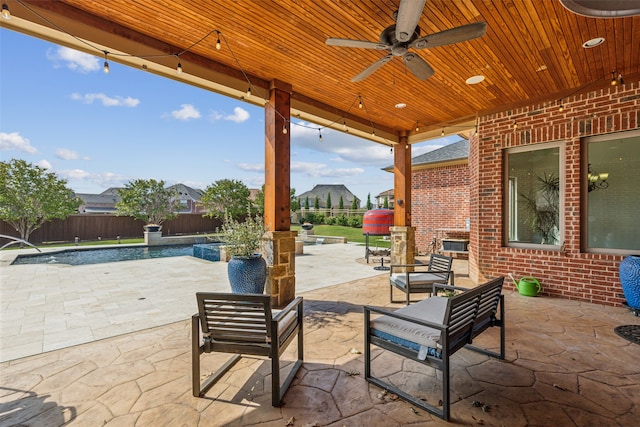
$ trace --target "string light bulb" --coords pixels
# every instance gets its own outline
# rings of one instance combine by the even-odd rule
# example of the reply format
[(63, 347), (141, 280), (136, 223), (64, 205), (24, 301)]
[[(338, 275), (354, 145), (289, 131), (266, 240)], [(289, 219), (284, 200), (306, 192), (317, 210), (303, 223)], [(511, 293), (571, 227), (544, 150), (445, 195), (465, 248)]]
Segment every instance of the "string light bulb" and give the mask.
[(283, 125), (282, 133), (285, 134), (289, 133), (288, 132), (288, 130), (286, 125), (287, 124)]
[(363, 108), (363, 104), (361, 96), (359, 96), (359, 103), (358, 108), (361, 109)]
[(220, 32), (218, 30), (217, 34), (218, 34), (216, 43), (215, 48), (216, 46), (216, 50), (220, 50), (221, 48)]
[(393, 154), (393, 148), (391, 145), (390, 150), (390, 154)]
[(104, 51), (104, 58), (105, 60), (103, 66), (103, 70), (105, 74), (109, 74), (110, 70), (109, 64), (107, 60), (108, 51)]
[(249, 86), (246, 92), (246, 94), (248, 97), (251, 96), (251, 87)]
[(518, 127), (518, 125), (516, 121), (514, 120), (513, 124), (513, 128), (515, 131)]
[(180, 61), (179, 60), (177, 66), (176, 70), (177, 74), (182, 74), (183, 71), (182, 66)]
[(558, 110), (559, 112), (563, 112), (564, 111), (564, 107), (563, 105), (562, 98), (559, 102), (559, 106)]
[(10, 20), (11, 18), (11, 14), (8, 5), (4, 2), (3, 1), (2, 8), (2, 13), (1, 11), (2, 18), (6, 19), (4, 20)]
[(419, 132), (419, 124), (420, 123), (416, 122), (415, 131), (418, 132)]
[(321, 132), (321, 128), (318, 128), (319, 134), (319, 141), (322, 141), (323, 139)]
[(441, 136), (444, 136), (445, 134), (445, 128), (443, 127), (441, 132)]
[(617, 81), (615, 75), (615, 70), (611, 72), (612, 77), (610, 85), (613, 86), (617, 85)]
[(348, 130), (346, 122), (346, 120), (343, 120), (343, 131), (347, 132), (346, 131)]

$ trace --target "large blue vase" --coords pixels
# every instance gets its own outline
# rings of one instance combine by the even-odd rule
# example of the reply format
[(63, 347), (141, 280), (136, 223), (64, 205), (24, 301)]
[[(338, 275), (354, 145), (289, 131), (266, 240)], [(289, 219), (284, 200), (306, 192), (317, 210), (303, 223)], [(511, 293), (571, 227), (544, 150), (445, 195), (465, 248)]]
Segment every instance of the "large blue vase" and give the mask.
[(259, 253), (251, 257), (232, 257), (228, 263), (228, 275), (232, 293), (256, 293), (260, 294), (264, 293), (267, 271), (266, 261)]
[(619, 269), (619, 273), (623, 291), (628, 305), (632, 308), (636, 309), (640, 309), (640, 256), (630, 255), (625, 258), (620, 264)]

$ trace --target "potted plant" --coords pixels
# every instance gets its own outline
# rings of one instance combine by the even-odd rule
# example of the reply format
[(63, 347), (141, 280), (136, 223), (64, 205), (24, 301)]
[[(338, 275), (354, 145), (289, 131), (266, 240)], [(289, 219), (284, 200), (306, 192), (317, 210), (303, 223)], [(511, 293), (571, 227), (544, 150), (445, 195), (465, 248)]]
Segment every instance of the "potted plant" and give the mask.
[(242, 222), (235, 219), (229, 213), (225, 213), (221, 231), (226, 253), (231, 256), (228, 265), (228, 274), (232, 293), (263, 293), (267, 274), (266, 262), (262, 256), (261, 251), (264, 234), (267, 230), (261, 217), (257, 214), (255, 217), (249, 216)]

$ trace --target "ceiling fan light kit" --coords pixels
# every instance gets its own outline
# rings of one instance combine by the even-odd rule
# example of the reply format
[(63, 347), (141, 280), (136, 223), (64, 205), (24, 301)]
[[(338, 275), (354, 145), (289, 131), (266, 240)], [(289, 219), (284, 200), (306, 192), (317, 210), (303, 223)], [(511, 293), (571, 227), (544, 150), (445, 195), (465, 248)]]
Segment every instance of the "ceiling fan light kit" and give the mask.
[(337, 38), (328, 38), (325, 43), (332, 46), (381, 50), (385, 50), (389, 53), (367, 67), (350, 80), (354, 83), (365, 79), (391, 60), (395, 56), (402, 57), (404, 65), (420, 80), (425, 80), (431, 77), (435, 72), (431, 66), (421, 57), (409, 49), (419, 50), (443, 46), (471, 40), (481, 37), (485, 34), (487, 26), (485, 22), (478, 22), (465, 25), (421, 37), (421, 30), (418, 25), (424, 6), (425, 0), (414, 1), (410, 0), (401, 0), (399, 10), (395, 13), (396, 23), (386, 28), (381, 32), (379, 43), (368, 41)]

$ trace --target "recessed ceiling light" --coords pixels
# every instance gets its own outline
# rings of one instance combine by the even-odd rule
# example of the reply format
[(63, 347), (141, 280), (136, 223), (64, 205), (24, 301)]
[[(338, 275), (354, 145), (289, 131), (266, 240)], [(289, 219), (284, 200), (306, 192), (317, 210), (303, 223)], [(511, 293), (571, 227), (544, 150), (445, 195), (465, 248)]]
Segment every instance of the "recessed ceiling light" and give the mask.
[(466, 83), (470, 85), (477, 84), (485, 80), (485, 76), (481, 75), (477, 75), (471, 77), (466, 80)]
[(598, 37), (589, 40), (583, 43), (582, 46), (584, 48), (592, 48), (597, 46), (603, 43), (605, 39), (602, 37)]
[(408, 105), (405, 103), (397, 103), (395, 106), (395, 108), (400, 109), (404, 108)]

